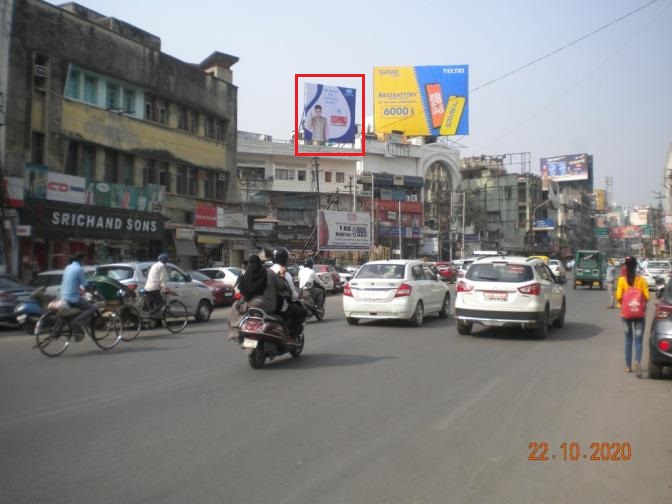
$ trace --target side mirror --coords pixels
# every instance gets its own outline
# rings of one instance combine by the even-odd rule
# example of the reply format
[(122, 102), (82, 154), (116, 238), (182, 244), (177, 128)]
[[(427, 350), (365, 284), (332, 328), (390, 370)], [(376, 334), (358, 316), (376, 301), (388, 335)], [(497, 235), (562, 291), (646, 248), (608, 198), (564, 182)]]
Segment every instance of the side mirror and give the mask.
[(191, 276), (192, 275), (186, 274), (185, 275), (185, 281), (187, 282), (191, 282), (193, 280)]

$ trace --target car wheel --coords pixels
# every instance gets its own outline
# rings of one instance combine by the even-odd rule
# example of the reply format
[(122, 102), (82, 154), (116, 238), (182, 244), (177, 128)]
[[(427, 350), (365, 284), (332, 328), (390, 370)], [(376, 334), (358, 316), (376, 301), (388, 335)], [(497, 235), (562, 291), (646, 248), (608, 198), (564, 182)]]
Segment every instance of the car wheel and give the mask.
[(556, 328), (562, 328), (564, 325), (565, 316), (566, 312), (566, 302), (564, 298), (563, 298), (561, 310), (559, 316), (554, 320), (553, 325)]
[(439, 317), (445, 319), (449, 317), (450, 307), (450, 294), (447, 293), (444, 298), (443, 304), (441, 309), (439, 312)]
[(422, 326), (424, 319), (424, 307), (422, 301), (418, 301), (416, 308), (410, 321), (413, 326), (418, 327)]
[(349, 325), (357, 325), (359, 321), (359, 319), (350, 317), (346, 317), (346, 320)]
[(539, 339), (544, 339), (548, 336), (549, 314), (549, 310), (548, 306), (546, 306), (543, 317), (534, 332), (535, 336)]
[(663, 368), (664, 367), (652, 360), (651, 355), (649, 355), (648, 370), (649, 378), (654, 379), (661, 379), (663, 372)]
[(205, 322), (209, 320), (212, 312), (212, 306), (209, 301), (205, 300), (201, 300), (197, 308), (195, 315), (195, 320), (198, 322)]
[(462, 335), (467, 335), (471, 334), (473, 326), (473, 324), (469, 322), (463, 321), (458, 319), (457, 324), (457, 329), (459, 334)]

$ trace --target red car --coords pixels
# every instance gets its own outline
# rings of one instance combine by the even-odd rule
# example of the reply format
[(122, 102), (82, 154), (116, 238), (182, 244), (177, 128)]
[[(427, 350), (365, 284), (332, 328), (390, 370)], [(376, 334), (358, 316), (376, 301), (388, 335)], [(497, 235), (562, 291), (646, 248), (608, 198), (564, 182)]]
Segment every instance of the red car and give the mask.
[(192, 278), (206, 285), (213, 295), (213, 303), (217, 306), (234, 304), (234, 285), (226, 284), (220, 281), (214, 280), (206, 275), (197, 271), (191, 271), (187, 272)]
[(458, 269), (455, 265), (450, 262), (445, 261), (441, 261), (435, 263), (439, 276), (442, 281), (451, 283), (456, 281), (458, 274)]
[(339, 291), (343, 288), (339, 275), (334, 266), (321, 264), (316, 264), (313, 268), (316, 273), (321, 277), (324, 275), (330, 275), (333, 282), (333, 286), (331, 290), (332, 293), (335, 293)]

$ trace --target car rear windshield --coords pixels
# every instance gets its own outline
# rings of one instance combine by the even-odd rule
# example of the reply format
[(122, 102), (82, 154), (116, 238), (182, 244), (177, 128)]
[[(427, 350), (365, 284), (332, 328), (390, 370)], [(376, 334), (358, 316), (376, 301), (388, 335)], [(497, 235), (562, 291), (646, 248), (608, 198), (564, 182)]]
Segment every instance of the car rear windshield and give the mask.
[(557, 266), (561, 264), (560, 263), (558, 260), (549, 260), (549, 265)]
[(670, 263), (666, 262), (649, 262), (647, 267), (649, 268), (647, 269), (669, 269), (671, 268)]
[(62, 278), (62, 274), (46, 274), (44, 275), (39, 275), (30, 282), (30, 286), (38, 288), (41, 287), (46, 287), (56, 285), (60, 285)]
[(207, 281), (211, 280), (211, 278), (204, 274), (200, 272), (196, 271), (190, 271), (189, 273), (191, 277), (195, 280), (202, 281)]
[(404, 279), (405, 265), (385, 264), (365, 264), (359, 270), (355, 277), (357, 279), (381, 278), (386, 279)]
[(529, 265), (525, 265), (504, 263), (490, 263), (488, 264), (473, 264), (469, 269), (466, 275), (467, 279), (475, 281), (507, 282), (516, 283), (533, 280), (534, 276), (532, 269)]
[(105, 276), (119, 281), (131, 279), (133, 276), (133, 268), (129, 267), (109, 266), (103, 266), (97, 268), (97, 274)]

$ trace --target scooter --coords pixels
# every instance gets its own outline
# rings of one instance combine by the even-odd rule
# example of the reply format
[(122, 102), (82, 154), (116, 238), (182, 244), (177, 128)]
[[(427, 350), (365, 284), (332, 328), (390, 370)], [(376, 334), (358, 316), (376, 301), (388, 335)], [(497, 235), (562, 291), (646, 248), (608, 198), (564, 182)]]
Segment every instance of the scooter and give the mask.
[(247, 351), (249, 364), (254, 369), (259, 369), (264, 366), (266, 359), (273, 359), (278, 356), (288, 353), (296, 359), (300, 356), (304, 347), (304, 336), (303, 331), (298, 339), (292, 338), (282, 316), (268, 314), (258, 308), (250, 308), (241, 320), (238, 326), (239, 330), (239, 346)]
[(48, 302), (53, 299), (49, 296), (45, 295), (46, 287), (41, 287), (32, 293), (30, 297), (24, 302), (17, 304), (14, 309), (14, 314), (19, 325), (26, 333), (30, 334), (34, 333), (35, 326), (42, 315)]
[(326, 298), (326, 290), (320, 286), (320, 287), (324, 292), (320, 306), (317, 305), (313, 297), (310, 289), (312, 288), (312, 282), (308, 282), (301, 291), (300, 297), (302, 302), (308, 313), (308, 318), (313, 317), (318, 321), (324, 319)]

